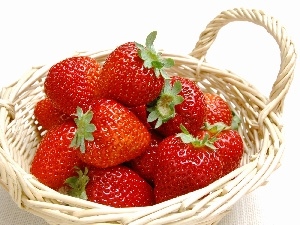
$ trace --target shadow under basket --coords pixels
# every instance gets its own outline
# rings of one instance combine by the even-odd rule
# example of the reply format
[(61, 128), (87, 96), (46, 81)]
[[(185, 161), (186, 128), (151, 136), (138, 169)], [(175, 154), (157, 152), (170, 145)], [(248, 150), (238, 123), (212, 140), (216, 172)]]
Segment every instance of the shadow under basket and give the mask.
[[(244, 154), (240, 167), (229, 174), (206, 187), (176, 198), (148, 207), (124, 208), (114, 208), (61, 194), (45, 186), (35, 179), (29, 172), (31, 163), (41, 137), (33, 116), (34, 105), (45, 96), (43, 88), (44, 81), (48, 71), (52, 65), (35, 67), (16, 82), (9, 86), (1, 89), (0, 116), (0, 183), (19, 207), (42, 218), (48, 223), (53, 225), (82, 224), (88, 225), (113, 224), (143, 225), (182, 224), (197, 224), (206, 225), (217, 224), (231, 209), (234, 203), (246, 194), (265, 184), (267, 179), (280, 164), (280, 160), (284, 150), (284, 144), (281, 120), (284, 100), (288, 91), (293, 78), (296, 59), (295, 48), (286, 31), (277, 20), (261, 11), (253, 9), (235, 8), (235, 9), (223, 11), (209, 23), (201, 34), (192, 52), (188, 55), (180, 55), (163, 52), (164, 56), (174, 58), (175, 66), (168, 71), (195, 80), (204, 91), (219, 94), (229, 103), (232, 109), (241, 119), (241, 125), (238, 130), (244, 141)], [(207, 51), (215, 40), (220, 29), (227, 24), (235, 21), (247, 21), (263, 27), (276, 41), (279, 46), (281, 59), (280, 70), (273, 85), (269, 97), (265, 97), (256, 88), (241, 77), (229, 71), (216, 68), (206, 62), (205, 57)], [(78, 55), (88, 55), (103, 63), (111, 50), (85, 53), (78, 53)]]

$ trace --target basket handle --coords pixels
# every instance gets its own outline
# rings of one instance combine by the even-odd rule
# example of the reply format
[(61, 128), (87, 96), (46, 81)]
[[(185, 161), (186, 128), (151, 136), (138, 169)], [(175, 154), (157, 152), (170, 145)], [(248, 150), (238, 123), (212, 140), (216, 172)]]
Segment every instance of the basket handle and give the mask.
[(254, 23), (263, 27), (271, 34), (276, 41), (280, 49), (280, 55), (281, 63), (279, 72), (275, 81), (273, 84), (266, 107), (261, 112), (258, 119), (258, 123), (262, 124), (267, 115), (273, 110), (282, 113), (284, 100), (288, 91), (293, 78), (297, 55), (295, 51), (294, 45), (290, 38), (286, 33), (285, 27), (284, 29), (277, 20), (270, 16), (268, 16), (263, 12), (259, 10), (239, 8), (235, 8), (235, 9), (223, 11), (208, 24), (205, 29), (200, 35), (199, 39), (190, 55), (196, 58), (204, 60), (208, 50), (215, 40), (220, 29), (228, 23), (236, 21), (245, 21)]

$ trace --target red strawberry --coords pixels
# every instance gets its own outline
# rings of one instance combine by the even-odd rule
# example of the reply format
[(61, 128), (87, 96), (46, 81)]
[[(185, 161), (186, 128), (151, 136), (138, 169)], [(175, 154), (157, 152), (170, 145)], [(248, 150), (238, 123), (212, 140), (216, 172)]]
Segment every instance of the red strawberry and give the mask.
[(57, 63), (51, 67), (46, 77), (44, 85), (46, 95), (50, 98), (56, 108), (65, 113), (69, 115), (76, 113), (76, 107), (78, 106), (87, 111), (91, 101), (91, 100), (99, 95), (100, 81), (99, 83), (101, 67), (99, 63), (94, 59), (90, 57), (86, 56), (76, 56), (68, 58)]
[(34, 110), (34, 115), (39, 125), (40, 125), (44, 128), (42, 129), (48, 130), (53, 126), (61, 124), (72, 117), (66, 114), (61, 112), (61, 111), (54, 107), (52, 101), (48, 98), (44, 98), (37, 102), (35, 107)]
[(67, 178), (76, 174), (74, 167), (80, 167), (82, 163), (77, 151), (70, 147), (71, 141), (75, 134), (76, 128), (74, 121), (67, 121), (62, 124), (49, 129), (41, 141), (38, 147), (32, 162), (30, 172), (42, 183), (53, 189), (57, 190), (63, 186), (65, 181)]
[(232, 113), (229, 105), (220, 95), (209, 93), (204, 93), (205, 98), (207, 106), (206, 116), (206, 120), (209, 124), (213, 124), (219, 122), (223, 122), (225, 125), (230, 126), (232, 121)]
[(130, 161), (130, 167), (135, 171), (148, 182), (152, 183), (154, 178), (154, 173), (156, 166), (156, 161), (157, 161), (156, 157), (158, 144), (163, 140), (160, 136), (153, 132), (151, 134), (151, 141), (149, 145), (145, 151), (142, 154)]
[(163, 69), (173, 66), (174, 62), (170, 59), (164, 59), (161, 55), (154, 50), (153, 43), (156, 37), (156, 32), (153, 32), (148, 35), (146, 42), (146, 46), (133, 42), (128, 42), (121, 45), (111, 52), (105, 61), (102, 71), (100, 82), (102, 88), (102, 92), (105, 97), (116, 100), (127, 106), (136, 106), (146, 104), (156, 99), (160, 93), (164, 83), (164, 77), (166, 77), (166, 73)]
[(181, 77), (177, 76), (171, 76), (170, 82), (166, 80), (164, 88), (160, 96), (151, 108), (150, 106), (149, 109), (150, 113), (148, 117), (148, 121), (153, 125), (155, 121), (155, 127), (158, 132), (165, 136), (173, 135), (181, 132), (180, 125), (184, 125), (191, 134), (196, 134), (197, 131), (202, 127), (205, 120), (206, 112), (206, 104), (204, 95), (201, 89), (197, 86), (195, 82), (186, 78)]
[(130, 110), (131, 111), (135, 114), (146, 127), (150, 130), (152, 129), (152, 126), (148, 123), (147, 118), (148, 116), (147, 105), (143, 104), (145, 105), (134, 106), (132, 107), (128, 107)]
[(213, 125), (206, 124), (205, 128), (199, 132), (199, 136), (209, 135), (211, 138), (215, 138), (216, 140), (214, 143), (217, 153), (223, 162), (223, 176), (231, 172), (240, 166), (241, 160), (243, 156), (244, 149), (243, 148), (243, 141), (241, 136), (236, 129), (234, 130), (222, 123), (218, 123)]
[(149, 132), (139, 119), (127, 108), (121, 104), (113, 100), (105, 99), (98, 99), (92, 102), (90, 110), (84, 113), (78, 108), (78, 118), (76, 119), (77, 129), (75, 137), (72, 143), (72, 147), (80, 147), (81, 152), (80, 156), (83, 161), (88, 164), (103, 168), (117, 165), (126, 161), (128, 161), (136, 157), (145, 151), (150, 142), (151, 137)]
[(176, 135), (173, 135), (166, 138), (159, 144), (157, 151), (157, 164), (154, 182), (155, 187), (154, 189), (156, 204), (204, 187), (219, 179), (222, 175), (223, 168), (223, 164), (217, 153), (216, 153), (210, 140), (206, 138), (200, 139), (189, 134), (186, 129), (182, 125), (183, 132)]
[(239, 133), (235, 130), (226, 130), (222, 132), (217, 136), (217, 140), (214, 144), (217, 149), (218, 149), (218, 153), (220, 157), (223, 161), (224, 162), (223, 167), (223, 175), (225, 175), (231, 172), (239, 167), (241, 162), (244, 150), (243, 149), (243, 142), (241, 137)]
[(73, 189), (68, 193), (73, 196), (86, 199), (93, 202), (119, 208), (124, 207), (140, 207), (154, 205), (154, 196), (152, 187), (142, 178), (137, 173), (125, 166), (118, 165), (113, 167), (103, 168), (90, 167), (88, 171), (78, 173), (80, 177), (72, 177), (67, 180), (67, 182)]

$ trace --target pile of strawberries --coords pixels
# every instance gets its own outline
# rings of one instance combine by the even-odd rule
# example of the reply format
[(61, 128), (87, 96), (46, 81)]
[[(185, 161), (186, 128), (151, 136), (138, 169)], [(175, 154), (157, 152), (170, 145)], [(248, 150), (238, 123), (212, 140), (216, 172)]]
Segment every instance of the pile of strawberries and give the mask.
[(102, 65), (90, 56), (74, 56), (61, 61), (51, 67), (44, 81), (45, 98), (36, 103), (33, 116), (45, 132), (32, 161), (30, 172), (42, 183), (59, 192), (98, 203), (116, 207), (126, 207), (147, 206), (159, 203), (204, 187), (239, 167), (243, 153), (243, 141), (236, 129), (239, 121), (233, 114), (228, 103), (219, 95), (205, 92), (193, 81), (175, 74), (167, 74), (165, 68), (173, 67), (174, 61), (170, 58), (164, 58), (160, 53), (155, 51), (153, 44), (157, 34), (154, 30), (148, 35), (145, 46), (135, 42), (124, 43), (110, 53)]

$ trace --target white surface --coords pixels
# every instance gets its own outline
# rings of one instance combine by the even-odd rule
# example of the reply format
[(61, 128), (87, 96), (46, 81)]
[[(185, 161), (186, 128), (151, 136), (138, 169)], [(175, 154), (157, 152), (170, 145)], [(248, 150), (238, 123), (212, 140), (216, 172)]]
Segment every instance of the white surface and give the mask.
[[(229, 1), (161, 1), (157, 0), (147, 1), (114, 1), (30, 1), (0, 1), (0, 52), (1, 56), (0, 71), (0, 85), (5, 86), (16, 80), (34, 65), (45, 64), (70, 55), (76, 51), (109, 49), (126, 41), (137, 41), (143, 43), (144, 39), (149, 32), (154, 30), (158, 31), (156, 46), (170, 52), (187, 54), (192, 50), (201, 32), (210, 20), (217, 16), (221, 11), (238, 7), (261, 9), (266, 13), (275, 17), (285, 26), (288, 33), (296, 44), (300, 38), (298, 22), (300, 18), (297, 1), (264, 1)], [(299, 119), (294, 102), (299, 102), (300, 92), (298, 87), (299, 81), (298, 66), (293, 83), (285, 102), (286, 151), (280, 168), (270, 178), (270, 182), (265, 186), (257, 189), (237, 202), (230, 213), (221, 221), (219, 225), (282, 225), (289, 221), (294, 224), (298, 221), (297, 208), (299, 197), (296, 183), (300, 169), (299, 156), (298, 135)], [(268, 94), (274, 81), (280, 65), (278, 47), (273, 39), (263, 29), (244, 23), (235, 23), (222, 29), (217, 40), (209, 51), (207, 60), (213, 65), (229, 69), (238, 74), (245, 76), (247, 80), (257, 86), (263, 93)], [(45, 225), (44, 221), (18, 208), (12, 201), (7, 193), (0, 186), (0, 225)]]

